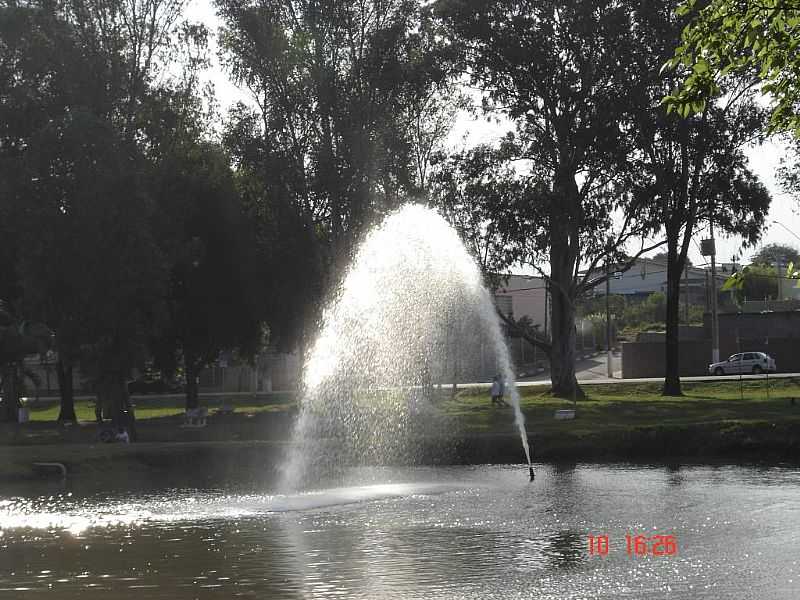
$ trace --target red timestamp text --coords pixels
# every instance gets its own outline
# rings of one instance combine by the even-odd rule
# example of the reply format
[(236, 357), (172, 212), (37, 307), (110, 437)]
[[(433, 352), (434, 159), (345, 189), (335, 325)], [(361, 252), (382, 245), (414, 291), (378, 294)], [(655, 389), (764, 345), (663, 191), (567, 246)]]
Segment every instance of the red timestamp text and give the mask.
[[(626, 552), (630, 557), (657, 556), (672, 556), (678, 554), (678, 542), (676, 536), (671, 534), (667, 535), (658, 534), (649, 536), (641, 535), (626, 534), (625, 539)], [(589, 555), (607, 556), (611, 547), (609, 534), (588, 535)]]

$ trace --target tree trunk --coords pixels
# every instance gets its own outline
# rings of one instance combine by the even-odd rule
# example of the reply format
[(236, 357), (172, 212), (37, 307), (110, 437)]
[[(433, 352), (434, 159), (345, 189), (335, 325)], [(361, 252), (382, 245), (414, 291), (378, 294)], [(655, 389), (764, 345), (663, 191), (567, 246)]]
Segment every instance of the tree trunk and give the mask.
[(189, 410), (198, 408), (199, 404), (198, 382), (199, 370), (197, 363), (197, 361), (190, 357), (186, 357), (185, 362), (186, 386), (186, 409)]
[[(551, 393), (555, 396), (567, 399), (583, 398), (584, 394), (577, 382), (575, 371), (575, 350), (576, 338), (575, 315), (575, 287), (574, 274), (576, 257), (574, 247), (576, 231), (569, 232), (572, 228), (570, 224), (558, 223), (552, 227), (552, 239), (550, 252), (551, 308), (551, 338), (552, 350), (550, 355), (552, 388)], [(578, 193), (568, 183), (560, 187), (564, 189), (565, 201), (571, 192)]]
[(666, 326), (665, 343), (665, 376), (662, 395), (667, 396), (682, 396), (679, 368), (679, 354), (680, 350), (679, 331), (680, 285), (680, 279), (683, 267), (678, 250), (677, 232), (673, 233), (668, 231), (667, 236), (668, 248), (667, 275), (666, 314), (665, 322)]
[(133, 426), (134, 419), (125, 375), (118, 371), (110, 371), (102, 374), (97, 384), (97, 391), (98, 403), (102, 408), (103, 417), (110, 418), (115, 428), (129, 428)]
[(574, 173), (570, 166), (568, 149), (564, 147), (561, 152), (560, 163), (556, 173), (554, 190), (560, 202), (559, 214), (551, 217), (550, 278), (552, 323), (551, 328), (552, 351), (551, 356), (551, 393), (555, 396), (567, 399), (577, 399), (586, 397), (577, 382), (575, 371), (576, 346), (575, 303), (576, 290), (575, 271), (579, 253), (579, 224), (582, 218), (582, 208)]
[(0, 421), (14, 423), (18, 422), (18, 417), (20, 404), (19, 399), (18, 380), (16, 370), (16, 364), (12, 363), (2, 368), (2, 394), (3, 400), (0, 406), (3, 410), (0, 413)]
[(63, 359), (59, 356), (56, 366), (60, 398), (60, 410), (57, 421), (60, 423), (66, 421), (77, 422), (74, 405), (73, 374), (73, 367), (70, 361)]
[(575, 372), (575, 362), (576, 358), (575, 347), (576, 343), (575, 314), (574, 305), (563, 292), (554, 290), (552, 297), (552, 337), (551, 376), (552, 388), (551, 393), (555, 396), (567, 399), (580, 399), (585, 397), (584, 393), (578, 384)]

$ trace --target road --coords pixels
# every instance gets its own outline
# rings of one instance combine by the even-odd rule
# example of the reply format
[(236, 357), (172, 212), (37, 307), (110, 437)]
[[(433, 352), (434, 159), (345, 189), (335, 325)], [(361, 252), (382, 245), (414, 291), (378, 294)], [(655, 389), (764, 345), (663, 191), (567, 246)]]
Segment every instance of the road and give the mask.
[[(605, 384), (642, 383), (659, 383), (663, 382), (663, 377), (638, 378), (623, 379), (621, 378), (608, 378), (604, 376), (600, 377), (582, 379), (579, 377), (578, 382), (582, 385)], [(737, 381), (740, 379), (740, 375), (716, 376), (710, 376), (699, 376), (681, 377), (681, 382)], [(800, 378), (800, 373), (778, 373), (769, 375), (742, 375), (741, 379), (746, 381), (751, 380), (765, 380), (796, 378)], [(548, 378), (533, 380), (524, 380), (517, 382), (518, 386), (523, 387), (543, 385), (548, 385), (551, 383)], [(463, 384), (466, 386), (484, 386), (489, 385), (486, 383), (477, 383), (473, 384)]]
[[(576, 375), (579, 381), (609, 380), (607, 373), (607, 358), (605, 352), (594, 352), (596, 353), (587, 354), (580, 356), (576, 362)], [(612, 352), (612, 372), (615, 380), (622, 378), (621, 352)], [(550, 383), (549, 372), (546, 371), (538, 375), (530, 377), (519, 377), (520, 382)]]
[[(608, 378), (606, 372), (606, 353), (600, 353), (583, 357), (576, 362), (576, 374), (580, 385), (618, 384), (631, 383), (663, 383), (663, 377), (621, 379), (621, 358), (618, 352), (613, 354), (612, 365), (614, 372), (614, 378)], [(201, 398), (266, 397), (287, 393), (284, 390), (273, 392), (244, 392), (200, 393)], [(517, 382), (518, 387), (550, 386), (549, 371), (536, 376), (520, 378)], [(716, 376), (701, 376), (681, 377), (681, 382), (739, 381), (740, 375)], [(742, 380), (756, 380), (800, 378), (800, 373), (780, 373), (769, 375), (741, 375)], [(186, 397), (182, 394), (159, 395), (153, 394), (141, 396), (131, 396), (135, 400), (142, 400), (171, 399), (180, 400)], [(490, 381), (457, 384), (458, 388), (486, 387), (490, 385)], [(96, 396), (90, 395), (84, 396), (75, 396), (75, 400), (94, 400)], [(58, 401), (59, 397), (41, 397), (39, 401), (54, 402)]]

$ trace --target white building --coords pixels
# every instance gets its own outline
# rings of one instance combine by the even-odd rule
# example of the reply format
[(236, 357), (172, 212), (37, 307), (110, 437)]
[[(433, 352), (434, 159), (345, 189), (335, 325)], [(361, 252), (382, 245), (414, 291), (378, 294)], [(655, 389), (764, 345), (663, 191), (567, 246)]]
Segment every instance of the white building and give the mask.
[(518, 275), (511, 275), (502, 281), (495, 293), (495, 298), (499, 309), (505, 314), (512, 316), (517, 320), (523, 317), (528, 317), (534, 325), (539, 325), (540, 331), (545, 332), (549, 329), (549, 291), (546, 281), (541, 277)]
[[(611, 295), (621, 295), (629, 297), (639, 297), (643, 299), (655, 292), (667, 293), (667, 259), (655, 259), (642, 257), (636, 260), (631, 268), (610, 279), (609, 287)], [(709, 301), (708, 290), (710, 286), (710, 269), (696, 266), (688, 266), (682, 275), (680, 288), (682, 301), (688, 296), (689, 302), (693, 304), (705, 304)], [(734, 268), (732, 264), (719, 264), (717, 270), (717, 289), (719, 290)], [(595, 290), (595, 294), (601, 295), (605, 293), (605, 284), (601, 284)], [(603, 271), (597, 270), (599, 276)]]

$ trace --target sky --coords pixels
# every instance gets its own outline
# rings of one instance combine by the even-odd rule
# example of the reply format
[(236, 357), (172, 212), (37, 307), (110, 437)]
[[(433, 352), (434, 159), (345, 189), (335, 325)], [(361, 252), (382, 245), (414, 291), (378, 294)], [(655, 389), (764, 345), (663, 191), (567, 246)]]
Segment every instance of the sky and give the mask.
[[(786, 154), (786, 146), (777, 140), (760, 146), (748, 149), (747, 153), (751, 168), (760, 178), (772, 195), (771, 208), (766, 221), (768, 225), (764, 232), (759, 246), (741, 251), (741, 238), (718, 236), (716, 242), (717, 262), (731, 262), (731, 258), (737, 254), (745, 265), (762, 244), (778, 243), (800, 248), (800, 198), (794, 199), (782, 191), (776, 180), (776, 174), (782, 156)], [(251, 104), (251, 98), (247, 90), (238, 89), (230, 80), (218, 60), (216, 45), (216, 33), (220, 25), (210, 0), (192, 0), (187, 7), (187, 20), (204, 22), (214, 34), (211, 43), (212, 67), (206, 75), (214, 85), (217, 98), (223, 115), (227, 112), (227, 108), (240, 101)], [(487, 122), (484, 117), (472, 117), (464, 113), (456, 123), (447, 143), (455, 146), (469, 146), (481, 143), (490, 143), (501, 138), (510, 126)], [(696, 231), (689, 256), (694, 265), (705, 265), (708, 259), (701, 256), (699, 249), (700, 240), (706, 236), (707, 231)]]

